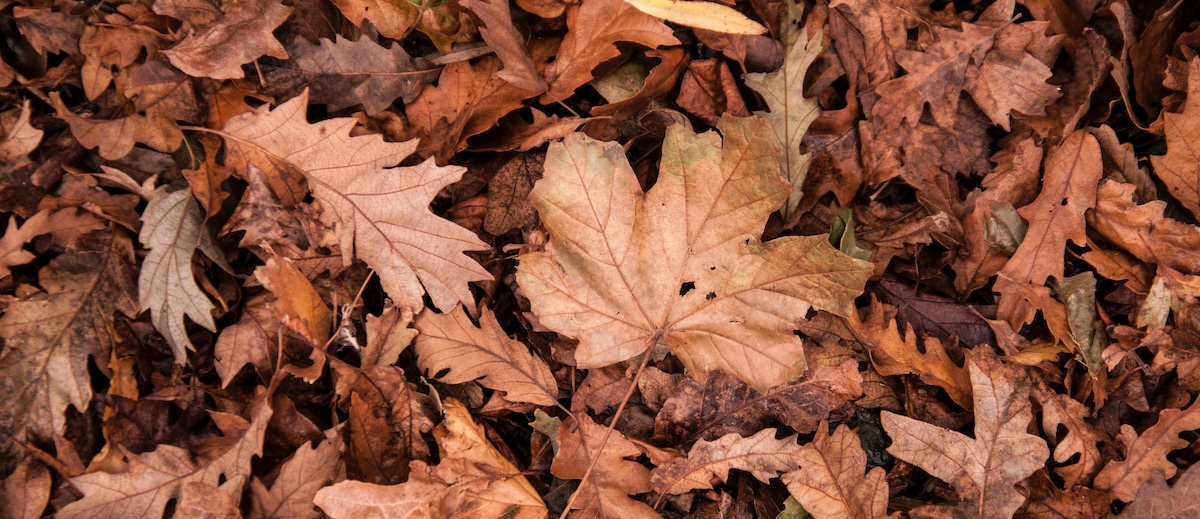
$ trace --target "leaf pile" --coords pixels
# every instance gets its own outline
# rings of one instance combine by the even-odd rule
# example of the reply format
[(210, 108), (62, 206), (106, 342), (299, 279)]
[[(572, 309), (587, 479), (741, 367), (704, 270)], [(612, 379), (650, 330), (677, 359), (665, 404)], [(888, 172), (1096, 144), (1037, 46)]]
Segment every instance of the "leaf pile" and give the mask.
[(0, 217), (0, 517), (733, 517), (746, 518), (1017, 517), (1200, 517), (1200, 173), (1200, 7), (1187, 0), (578, 0), (313, 0), (14, 0), (0, 4)]

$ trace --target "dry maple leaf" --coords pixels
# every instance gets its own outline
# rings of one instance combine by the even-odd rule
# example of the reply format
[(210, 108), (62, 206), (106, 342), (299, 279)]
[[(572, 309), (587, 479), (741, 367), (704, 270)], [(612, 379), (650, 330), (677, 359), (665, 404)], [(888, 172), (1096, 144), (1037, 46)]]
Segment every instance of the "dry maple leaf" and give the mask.
[[(265, 55), (283, 59), (289, 56), (272, 32), (284, 22), (292, 12), (292, 8), (284, 6), (276, 0), (263, 1), (255, 0), (225, 0), (220, 3), (221, 13), (214, 19), (191, 23), (196, 26), (177, 44), (163, 52), (175, 67), (191, 76), (219, 79), (238, 79), (245, 76), (241, 66)], [(167, 14), (186, 22), (190, 21), (188, 9), (164, 10), (162, 6), (165, 2), (155, 2), (155, 10), (161, 14)]]
[(1138, 490), (1152, 478), (1160, 476), (1165, 479), (1173, 477), (1177, 471), (1176, 464), (1165, 457), (1172, 451), (1186, 447), (1190, 442), (1179, 437), (1182, 432), (1200, 429), (1200, 400), (1185, 409), (1165, 409), (1159, 413), (1157, 423), (1140, 434), (1129, 424), (1122, 424), (1119, 438), (1125, 446), (1125, 457), (1122, 461), (1112, 460), (1095, 476), (1094, 488), (1112, 492), (1118, 499), (1128, 502), (1133, 500)]
[(782, 479), (789, 491), (815, 519), (835, 518), (868, 519), (887, 517), (888, 489), (883, 468), (875, 467), (865, 474), (867, 457), (858, 437), (850, 428), (843, 426), (836, 429), (832, 435), (828, 433), (829, 422), (822, 422), (812, 442), (801, 446), (794, 458), (801, 468), (783, 475)]
[(426, 310), (416, 318), (415, 327), (420, 332), (413, 345), (419, 368), (429, 376), (449, 384), (459, 384), (478, 379), (479, 384), (492, 389), (505, 392), (505, 400), (530, 403), (545, 406), (557, 405), (558, 385), (546, 362), (529, 352), (528, 347), (506, 334), (490, 310), (484, 308), (479, 319), (481, 327), (476, 328), (460, 305), (448, 313), (440, 315)]
[(559, 446), (549, 471), (558, 478), (581, 480), (591, 465), (595, 465), (586, 483), (577, 488), (573, 507), (581, 517), (652, 519), (660, 516), (648, 505), (629, 496), (650, 492), (653, 488), (651, 482), (651, 471), (640, 463), (629, 459), (643, 454), (643, 449), (614, 429), (604, 442), (609, 428), (596, 424), (585, 412), (574, 415), (579, 419), (568, 419), (559, 425), (554, 435)]
[(699, 489), (712, 489), (715, 481), (727, 482), (729, 471), (735, 469), (748, 472), (761, 482), (768, 483), (782, 472), (794, 471), (798, 466), (796, 457), (801, 448), (797, 443), (797, 434), (776, 440), (776, 428), (765, 428), (749, 437), (732, 434), (726, 435), (714, 441), (699, 441), (689, 450), (686, 458), (676, 458), (656, 468), (652, 473), (652, 483), (655, 490), (661, 494), (680, 494)]
[(800, 340), (791, 332), (812, 306), (847, 316), (872, 269), (871, 264), (845, 256), (831, 247), (824, 236), (788, 237), (762, 243), (757, 235), (767, 216), (785, 200), (791, 187), (779, 176), (777, 151), (766, 122), (759, 118), (725, 119), (719, 126), (725, 141), (713, 132), (697, 135), (677, 125), (668, 129), (657, 184), (643, 193), (619, 143), (600, 143), (577, 133), (549, 148), (544, 175), (531, 195), (551, 236), (544, 252), (522, 255), (517, 279), (543, 325), (580, 340), (575, 356), (580, 368), (599, 367), (629, 359), (665, 342), (695, 377), (702, 380), (710, 370), (723, 369), (762, 391), (800, 376), (806, 366)]
[(797, 27), (802, 10), (801, 6), (793, 5), (789, 9), (782, 38), (789, 47), (784, 63), (778, 70), (765, 74), (745, 74), (746, 85), (759, 93), (767, 104), (769, 112), (754, 112), (770, 122), (782, 151), (780, 162), (782, 174), (795, 188), (781, 209), (784, 222), (788, 221), (804, 195), (800, 190), (804, 183), (809, 167), (810, 155), (799, 152), (802, 138), (821, 111), (816, 98), (805, 98), (804, 93), (804, 81), (806, 73), (816, 58), (821, 55), (823, 48), (823, 35), (819, 28), (810, 36), (807, 30)]
[(882, 424), (894, 443), (886, 450), (896, 457), (920, 467), (935, 477), (952, 485), (958, 492), (961, 500), (953, 512), (966, 517), (991, 518), (1010, 518), (1026, 498), (1013, 487), (1042, 467), (1050, 453), (1042, 437), (1026, 433), (1032, 415), (1028, 387), (1024, 373), (987, 353), (971, 351), (967, 363), (974, 394), (975, 438), (904, 416), (884, 411), (881, 416)]
[(548, 513), (538, 494), (516, 467), (499, 453), (486, 439), (483, 428), (472, 420), (466, 406), (449, 398), (444, 404), (445, 420), (436, 432), (442, 462), (434, 467), (419, 461), (412, 462), (408, 482), (390, 486), (375, 485), (356, 481), (346, 481), (321, 489), (313, 502), (335, 519), (366, 517), (487, 517), (544, 518)]
[(1189, 66), (1187, 103), (1181, 113), (1163, 112), (1163, 129), (1167, 143), (1167, 154), (1151, 157), (1155, 172), (1171, 193), (1178, 200), (1194, 215), (1200, 217), (1200, 163), (1197, 159), (1200, 155), (1200, 58), (1193, 58)]
[(211, 313), (215, 307), (197, 284), (192, 271), (192, 258), (197, 249), (232, 273), (232, 268), (225, 263), (224, 255), (205, 227), (203, 214), (188, 188), (170, 193), (165, 186), (155, 191), (142, 217), (143, 224), (138, 240), (150, 250), (143, 263), (138, 282), (139, 301), (142, 307), (150, 310), (153, 323), (171, 346), (177, 364), (186, 364), (187, 350), (194, 349), (184, 325), (184, 316), (211, 331), (217, 331)]
[(26, 429), (37, 439), (64, 433), (67, 405), (85, 411), (93, 395), (88, 365), (90, 356), (104, 370), (108, 364), (109, 351), (116, 338), (112, 333), (114, 312), (133, 318), (138, 312), (135, 283), (136, 277), (132, 242), (122, 229), (113, 229), (108, 232), (93, 234), (73, 252), (57, 257), (39, 272), (39, 283), (47, 293), (12, 302), (0, 320), (0, 336), (5, 342), (5, 349), (0, 354), (0, 387), (5, 387), (7, 404), (0, 411), (0, 434), (20, 436), (19, 431)]
[(264, 435), (273, 412), (265, 394), (260, 394), (251, 405), (248, 412), (252, 419), (248, 422), (237, 415), (213, 412), (212, 417), (226, 435), (209, 441), (204, 449), (206, 456), (196, 461), (187, 450), (171, 445), (160, 445), (153, 451), (136, 455), (125, 450), (129, 462), (128, 471), (121, 473), (96, 472), (82, 475), (70, 480), (72, 486), (83, 494), (83, 498), (60, 509), (57, 518), (127, 517), (161, 518), (169, 501), (179, 498), (184, 486), (190, 483), (202, 483), (215, 486), (224, 481), (238, 481), (238, 494), (251, 473), (251, 457), (262, 454)]
[(632, 42), (651, 48), (679, 44), (671, 29), (661, 21), (640, 11), (623, 0), (591, 0), (568, 6), (567, 21), (568, 31), (558, 51), (556, 60), (548, 66), (544, 72), (549, 88), (546, 96), (552, 101), (565, 99), (573, 95), (576, 89), (593, 79), (591, 72), (599, 65), (622, 54), (616, 46), (616, 42)]
[[(231, 119), (220, 134), (224, 136), (235, 163), (254, 163), (279, 180), (271, 186), (281, 198), (298, 184), (297, 176), (303, 174), (317, 200), (334, 215), (340, 226), (341, 251), (347, 265), (355, 254), (375, 270), (385, 290), (401, 307), (416, 311), (424, 306), (421, 295), (427, 292), (438, 309), (447, 310), (459, 302), (474, 303), (467, 282), (492, 279), (489, 273), (463, 252), (488, 249), (473, 233), (433, 214), (427, 206), (442, 188), (460, 178), (465, 169), (460, 167), (438, 167), (430, 160), (412, 167), (390, 168), (414, 152), (417, 142), (389, 143), (377, 135), (349, 136), (356, 121), (346, 117), (308, 124), (305, 119), (308, 91), (270, 111), (266, 107)], [(303, 199), (302, 193), (290, 193), (292, 203)]]

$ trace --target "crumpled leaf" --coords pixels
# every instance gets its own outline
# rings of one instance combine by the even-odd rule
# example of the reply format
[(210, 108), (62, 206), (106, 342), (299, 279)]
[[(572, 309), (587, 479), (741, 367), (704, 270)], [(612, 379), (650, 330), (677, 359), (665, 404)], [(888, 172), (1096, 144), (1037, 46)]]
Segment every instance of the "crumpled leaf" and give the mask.
[(215, 332), (217, 328), (210, 313), (215, 307), (197, 284), (192, 271), (192, 257), (197, 249), (229, 271), (233, 270), (225, 263), (224, 255), (205, 227), (203, 214), (188, 188), (170, 193), (165, 186), (156, 190), (142, 216), (143, 225), (138, 240), (150, 250), (145, 258), (138, 280), (138, 297), (142, 308), (150, 310), (153, 323), (171, 346), (177, 364), (185, 364), (188, 351), (194, 348), (185, 328), (184, 317), (188, 317), (195, 323)]
[(783, 475), (782, 479), (789, 491), (811, 516), (818, 519), (832, 518), (871, 519), (892, 516), (887, 515), (888, 489), (883, 468), (875, 467), (865, 473), (867, 457), (858, 437), (852, 430), (844, 426), (837, 428), (832, 435), (828, 433), (829, 422), (822, 422), (812, 442), (802, 445), (794, 457), (800, 468)]
[(1135, 185), (1104, 180), (1099, 187), (1095, 209), (1087, 214), (1088, 227), (1144, 262), (1164, 265), (1178, 271), (1190, 274), (1200, 274), (1200, 229), (1163, 215), (1167, 205), (1164, 201), (1158, 199), (1139, 206), (1133, 199)]
[(1090, 410), (1084, 405), (1067, 395), (1058, 394), (1041, 382), (1034, 384), (1032, 394), (1039, 404), (1042, 411), (1041, 423), (1044, 432), (1059, 431), (1059, 426), (1065, 427), (1067, 432), (1054, 446), (1053, 454), (1055, 462), (1062, 464), (1078, 455), (1078, 460), (1072, 463), (1055, 467), (1054, 471), (1063, 478), (1066, 489), (1081, 484), (1087, 484), (1100, 467), (1101, 456), (1097, 443), (1104, 440), (1104, 435), (1086, 420)]
[(670, 347), (694, 376), (702, 380), (710, 370), (722, 369), (762, 391), (800, 376), (805, 365), (800, 339), (790, 332), (812, 306), (847, 316), (872, 269), (871, 264), (850, 258), (833, 249), (824, 236), (786, 237), (762, 244), (756, 235), (766, 217), (786, 198), (790, 187), (778, 176), (775, 149), (765, 122), (758, 118), (724, 119), (719, 128), (725, 135), (724, 144), (715, 133), (695, 134), (676, 125), (668, 129), (657, 184), (644, 194), (618, 143), (602, 144), (577, 134), (549, 148), (544, 175), (531, 195), (551, 236), (544, 252), (521, 255), (517, 279), (543, 326), (581, 340), (574, 357), (581, 368), (600, 367), (634, 357), (662, 343)]
[[(245, 75), (241, 67), (264, 55), (280, 58), (288, 58), (288, 53), (271, 32), (284, 22), (292, 12), (292, 8), (284, 6), (276, 0), (223, 0), (220, 4), (221, 14), (213, 20), (200, 23), (182, 41), (163, 52), (175, 67), (191, 76), (219, 79), (239, 79)], [(188, 20), (187, 13), (165, 12), (156, 2), (155, 11)]]
[(1094, 488), (1112, 492), (1118, 499), (1128, 502), (1133, 500), (1138, 490), (1153, 478), (1160, 477), (1168, 479), (1174, 476), (1177, 471), (1176, 464), (1165, 458), (1170, 452), (1187, 446), (1190, 442), (1179, 437), (1182, 432), (1200, 429), (1200, 400), (1185, 409), (1165, 409), (1159, 413), (1157, 422), (1139, 435), (1130, 424), (1122, 424), (1119, 438), (1125, 447), (1125, 459), (1111, 461), (1095, 476)]
[(470, 10), (483, 21), (484, 25), (479, 28), (484, 41), (495, 51), (498, 58), (503, 62), (504, 66), (496, 75), (519, 89), (541, 92), (547, 88), (545, 80), (541, 77), (525, 47), (525, 38), (514, 26), (509, 2), (505, 0), (461, 0), (461, 5)]
[(414, 325), (419, 332), (413, 345), (419, 367), (429, 376), (449, 384), (459, 384), (475, 380), (484, 387), (505, 392), (506, 400), (548, 406), (557, 405), (558, 385), (549, 367), (541, 358), (531, 354), (527, 346), (509, 337), (500, 326), (492, 312), (484, 308), (479, 319), (481, 327), (476, 328), (460, 305), (444, 315), (426, 311), (418, 316)]
[(823, 35), (819, 27), (810, 34), (807, 29), (797, 27), (802, 10), (801, 5), (790, 5), (781, 38), (789, 47), (783, 66), (773, 72), (745, 74), (745, 84), (760, 94), (766, 102), (769, 112), (755, 112), (770, 123), (782, 152), (780, 156), (780, 165), (783, 175), (794, 188), (781, 210), (784, 221), (788, 221), (803, 197), (802, 189), (809, 167), (810, 155), (800, 152), (802, 137), (821, 112), (817, 99), (804, 97), (804, 83), (806, 72), (823, 50)]
[(419, 461), (412, 462), (409, 480), (399, 485), (383, 486), (354, 481), (346, 481), (321, 489), (313, 501), (334, 519), (365, 517), (488, 517), (544, 518), (547, 512), (542, 500), (523, 475), (488, 442), (481, 427), (472, 420), (466, 406), (451, 398), (444, 403), (446, 419), (435, 432), (443, 459), (438, 466), (429, 466)]
[[(374, 269), (387, 293), (401, 307), (416, 311), (424, 306), (421, 296), (427, 292), (436, 307), (446, 311), (458, 302), (474, 303), (466, 283), (492, 279), (489, 273), (463, 252), (488, 248), (471, 232), (432, 214), (427, 205), (442, 188), (459, 179), (465, 168), (435, 166), (431, 159), (412, 167), (391, 168), (413, 152), (417, 143), (387, 143), (379, 135), (349, 136), (355, 120), (341, 117), (309, 125), (305, 119), (307, 92), (269, 111), (266, 107), (231, 119), (221, 133), (239, 162), (253, 163), (265, 169), (268, 165), (282, 175), (304, 175), (318, 201), (339, 221), (341, 249), (348, 266), (352, 252)], [(273, 191), (278, 195), (296, 186), (294, 178)], [(293, 192), (294, 201), (304, 197)]]
[(250, 406), (250, 422), (236, 415), (214, 412), (213, 417), (225, 436), (208, 441), (204, 456), (196, 460), (187, 450), (171, 445), (160, 445), (153, 451), (138, 455), (125, 451), (129, 463), (127, 472), (115, 474), (97, 471), (70, 479), (71, 486), (83, 493), (83, 498), (60, 509), (57, 518), (129, 517), (160, 518), (169, 501), (180, 498), (180, 492), (189, 482), (216, 486), (223, 481), (239, 481), (239, 488), (251, 475), (251, 456), (262, 456), (264, 435), (273, 412), (262, 394)]
[(885, 411), (881, 415), (882, 425), (894, 442), (886, 451), (898, 458), (916, 465), (955, 488), (961, 499), (952, 512), (968, 517), (991, 518), (1010, 518), (1026, 498), (1013, 487), (1042, 467), (1050, 453), (1042, 437), (1025, 433), (1032, 416), (1027, 383), (1022, 372), (985, 353), (971, 352), (968, 356), (967, 365), (974, 394), (975, 438), (904, 416)]
[(798, 468), (797, 456), (801, 448), (797, 443), (797, 434), (780, 439), (775, 438), (777, 429), (766, 427), (748, 438), (735, 434), (728, 434), (714, 441), (699, 441), (689, 450), (686, 458), (676, 458), (652, 471), (652, 483), (656, 492), (663, 494), (681, 494), (698, 489), (712, 489), (715, 480), (724, 482), (728, 480), (730, 470), (736, 469), (748, 472), (761, 482), (768, 483), (782, 472), (794, 471)]
[(110, 332), (116, 312), (132, 318), (139, 311), (135, 293), (134, 251), (131, 241), (121, 229), (91, 235), (75, 252), (57, 257), (39, 272), (39, 283), (47, 293), (12, 302), (0, 320), (0, 336), (5, 342), (5, 349), (0, 354), (0, 386), (6, 389), (6, 404), (0, 410), (0, 434), (20, 436), (20, 431), (27, 430), (33, 437), (45, 439), (65, 431), (67, 405), (85, 412), (93, 395), (88, 363), (91, 356), (102, 369), (106, 369), (110, 357), (109, 350), (118, 339)]

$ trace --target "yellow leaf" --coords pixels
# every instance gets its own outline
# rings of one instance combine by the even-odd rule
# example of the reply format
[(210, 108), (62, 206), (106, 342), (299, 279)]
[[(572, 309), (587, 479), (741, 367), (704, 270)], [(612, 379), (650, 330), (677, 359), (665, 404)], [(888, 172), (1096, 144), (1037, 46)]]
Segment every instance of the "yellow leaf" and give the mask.
[(672, 0), (624, 0), (628, 3), (644, 13), (674, 23), (702, 29), (731, 34), (759, 35), (767, 32), (765, 27), (731, 8), (720, 4), (702, 1)]

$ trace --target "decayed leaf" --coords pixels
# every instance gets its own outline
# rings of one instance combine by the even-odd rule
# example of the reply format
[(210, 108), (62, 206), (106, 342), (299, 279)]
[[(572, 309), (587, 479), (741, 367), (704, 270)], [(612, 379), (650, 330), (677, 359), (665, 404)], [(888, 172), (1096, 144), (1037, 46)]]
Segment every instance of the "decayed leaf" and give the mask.
[(1196, 161), (1200, 153), (1200, 87), (1200, 58), (1193, 58), (1189, 66), (1187, 102), (1182, 113), (1173, 113), (1167, 112), (1163, 114), (1164, 130), (1167, 142), (1167, 153), (1162, 156), (1151, 157), (1155, 172), (1171, 192), (1193, 215), (1200, 216), (1200, 187), (1196, 187), (1200, 180), (1200, 162)]
[(107, 366), (110, 348), (115, 341), (112, 324), (115, 311), (130, 317), (137, 315), (133, 244), (123, 231), (115, 229), (105, 233), (94, 234), (73, 253), (60, 256), (40, 271), (39, 280), (46, 293), (13, 302), (0, 320), (0, 336), (5, 340), (5, 348), (0, 354), (0, 387), (6, 388), (6, 403), (0, 410), (0, 434), (17, 435), (27, 428), (33, 437), (47, 438), (65, 431), (67, 405), (85, 411), (93, 395), (88, 364), (91, 356), (100, 367)]
[(386, 48), (364, 36), (355, 41), (338, 36), (334, 41), (322, 40), (316, 45), (297, 42), (288, 48), (298, 77), (282, 79), (284, 83), (299, 83), (309, 87), (314, 102), (327, 104), (331, 110), (336, 111), (359, 104), (371, 115), (384, 111), (398, 98), (406, 103), (411, 102), (424, 87), (438, 77), (439, 70), (422, 60), (412, 58), (398, 43)]
[(967, 517), (992, 518), (1010, 518), (1026, 498), (1013, 487), (1043, 466), (1050, 453), (1043, 439), (1025, 432), (1032, 417), (1028, 387), (1022, 372), (985, 353), (968, 354), (967, 364), (974, 395), (975, 433), (973, 438), (914, 419), (884, 411), (881, 416), (883, 426), (894, 442), (887, 450), (896, 457), (918, 466), (954, 487), (962, 499), (953, 511)]
[(1144, 519), (1193, 519), (1200, 516), (1200, 470), (1190, 468), (1172, 486), (1168, 486), (1166, 480), (1162, 475), (1156, 474), (1138, 491), (1133, 501), (1121, 512), (1120, 517)]
[(139, 302), (143, 308), (151, 310), (151, 316), (155, 326), (172, 347), (176, 363), (186, 364), (187, 350), (194, 349), (184, 325), (184, 316), (211, 331), (217, 331), (211, 313), (215, 307), (196, 283), (192, 269), (192, 257), (197, 249), (219, 264), (225, 265), (224, 255), (205, 228), (203, 215), (189, 189), (172, 192), (163, 187), (155, 191), (142, 217), (143, 224), (138, 240), (151, 251), (145, 258), (138, 281)]
[(545, 251), (522, 255), (517, 279), (544, 326), (581, 340), (575, 354), (579, 367), (599, 367), (626, 360), (665, 342), (698, 379), (715, 369), (727, 371), (762, 391), (798, 377), (805, 369), (801, 342), (791, 331), (813, 305), (846, 316), (873, 267), (835, 251), (824, 236), (782, 238), (762, 244), (756, 235), (764, 219), (785, 199), (790, 188), (778, 175), (776, 150), (764, 120), (726, 118), (719, 127), (725, 135), (724, 142), (713, 132), (697, 135), (676, 125), (668, 129), (657, 185), (643, 193), (618, 143), (601, 144), (576, 134), (549, 150), (543, 177), (531, 195), (551, 235)]
[(322, 442), (315, 448), (306, 443), (300, 447), (292, 457), (283, 463), (276, 478), (269, 489), (260, 478), (254, 478), (251, 482), (251, 497), (252, 507), (249, 515), (250, 519), (289, 518), (303, 519), (307, 518), (316, 519), (323, 517), (320, 511), (315, 508), (313, 499), (317, 492), (336, 476), (339, 464), (340, 440), (327, 440)]
[(182, 133), (172, 120), (167, 119), (160, 113), (154, 110), (145, 114), (133, 114), (122, 118), (107, 120), (84, 117), (75, 114), (63, 104), (58, 92), (52, 92), (49, 97), (58, 117), (68, 123), (72, 133), (79, 143), (88, 148), (97, 148), (101, 157), (110, 160), (117, 160), (129, 154), (137, 143), (142, 143), (157, 150), (167, 152), (175, 150), (182, 141)]
[(481, 329), (474, 326), (461, 306), (445, 314), (437, 314), (427, 311), (418, 316), (414, 326), (420, 332), (413, 345), (419, 367), (429, 376), (450, 384), (459, 384), (475, 380), (485, 387), (504, 392), (506, 400), (548, 406), (556, 405), (558, 389), (556, 381), (546, 362), (530, 353), (527, 346), (509, 337), (500, 326), (492, 312), (484, 308), (479, 319)]
[(558, 428), (556, 436), (559, 447), (550, 469), (552, 474), (563, 479), (581, 479), (591, 464), (596, 463), (587, 483), (576, 490), (577, 495), (573, 506), (584, 517), (659, 518), (650, 505), (628, 496), (652, 491), (651, 471), (640, 463), (626, 459), (641, 455), (643, 450), (618, 431), (612, 431), (602, 449), (601, 445), (606, 436), (607, 428), (597, 424), (584, 413), (576, 413), (577, 418), (564, 421)]
[(784, 221), (788, 221), (803, 196), (801, 189), (808, 171), (810, 155), (799, 152), (802, 138), (821, 112), (816, 98), (806, 98), (804, 94), (805, 74), (816, 58), (822, 54), (823, 36), (819, 29), (811, 32), (797, 26), (802, 8), (793, 4), (789, 9), (782, 37), (789, 47), (784, 63), (778, 70), (765, 74), (745, 74), (746, 85), (758, 92), (766, 102), (770, 113), (756, 112), (770, 123), (781, 149), (780, 166), (784, 176), (795, 188), (781, 209)]
[[(332, 119), (309, 125), (305, 120), (307, 93), (276, 107), (234, 117), (221, 132), (238, 163), (252, 163), (283, 175), (305, 175), (317, 200), (339, 220), (344, 261), (349, 264), (352, 251), (376, 271), (385, 290), (401, 307), (416, 311), (424, 306), (421, 296), (427, 292), (437, 308), (447, 310), (459, 302), (474, 303), (467, 282), (492, 279), (485, 269), (463, 253), (468, 250), (479, 250), (488, 248), (473, 233), (432, 214), (427, 206), (437, 192), (463, 175), (463, 167), (438, 167), (430, 160), (416, 166), (388, 169), (412, 153), (417, 143), (386, 143), (377, 135), (350, 137), (353, 118)], [(278, 196), (288, 188), (273, 189)]]
[(867, 458), (857, 435), (846, 426), (837, 428), (832, 435), (828, 433), (828, 422), (822, 422), (812, 442), (801, 446), (794, 458), (801, 468), (783, 475), (782, 479), (789, 491), (813, 517), (818, 519), (833, 518), (869, 519), (887, 517), (888, 491), (884, 470), (880, 467), (873, 468), (865, 474)]
[[(180, 519), (242, 519), (242, 515), (238, 509), (238, 502), (244, 482), (244, 478), (238, 477), (225, 482), (219, 488), (213, 484), (202, 483), (193, 481), (183, 484), (180, 489), (174, 517)], [(231, 496), (230, 492), (235, 493), (237, 497)]]
[(251, 475), (251, 457), (262, 454), (264, 436), (273, 411), (261, 394), (251, 406), (249, 422), (235, 415), (214, 412), (213, 417), (226, 436), (211, 440), (205, 449), (206, 455), (196, 461), (187, 450), (171, 445), (161, 445), (153, 451), (139, 455), (126, 452), (129, 463), (127, 472), (114, 474), (102, 472), (89, 473), (71, 479), (72, 486), (83, 493), (83, 498), (59, 510), (58, 518), (126, 517), (159, 518), (170, 500), (179, 498), (183, 487), (189, 483), (200, 483), (215, 486), (222, 481), (238, 480), (242, 485)]
[(1177, 471), (1176, 464), (1165, 458), (1171, 451), (1185, 447), (1190, 442), (1179, 437), (1182, 432), (1200, 429), (1200, 400), (1185, 409), (1165, 409), (1159, 413), (1157, 423), (1139, 435), (1130, 424), (1122, 424), (1119, 438), (1125, 446), (1125, 458), (1120, 461), (1111, 461), (1095, 476), (1094, 488), (1111, 491), (1121, 501), (1132, 501), (1140, 488), (1153, 478), (1160, 477), (1168, 479), (1174, 476)]
[(797, 434), (776, 440), (776, 429), (766, 428), (749, 437), (730, 434), (714, 441), (699, 441), (690, 450), (686, 458), (677, 458), (655, 469), (652, 474), (652, 483), (656, 492), (663, 494), (680, 494), (698, 489), (711, 489), (716, 481), (727, 482), (730, 470), (736, 469), (748, 472), (761, 482), (768, 483), (782, 472), (794, 471), (798, 467), (797, 456), (801, 448), (796, 442)]
[[(264, 55), (280, 58), (288, 58), (288, 53), (271, 32), (288, 18), (293, 9), (274, 1), (235, 0), (225, 0), (220, 3), (221, 13), (218, 18), (195, 23), (198, 27), (172, 48), (163, 52), (178, 69), (192, 76), (220, 79), (238, 79), (244, 76), (241, 66)], [(171, 12), (172, 16), (188, 19), (186, 14)], [(162, 9), (156, 2), (155, 9), (161, 13)]]
[(684, 0), (625, 0), (630, 4), (645, 13), (667, 21), (696, 28), (731, 34), (759, 35), (768, 32), (766, 28), (730, 7), (712, 2)]
[(567, 17), (568, 32), (559, 49), (556, 60), (547, 67), (544, 73), (549, 89), (546, 96), (553, 100), (562, 100), (572, 95), (577, 88), (592, 80), (591, 71), (601, 64), (620, 55), (616, 42), (632, 42), (652, 48), (679, 44), (670, 28), (657, 19), (640, 11), (623, 0), (592, 0), (569, 6)]
[(464, 405), (452, 399), (445, 402), (446, 419), (436, 433), (443, 459), (438, 466), (429, 466), (419, 461), (412, 462), (409, 480), (399, 485), (383, 486), (354, 481), (346, 481), (321, 489), (313, 502), (333, 518), (384, 517), (487, 517), (542, 518), (548, 514), (539, 495), (515, 466), (502, 456), (485, 438), (482, 427), (475, 423)]

